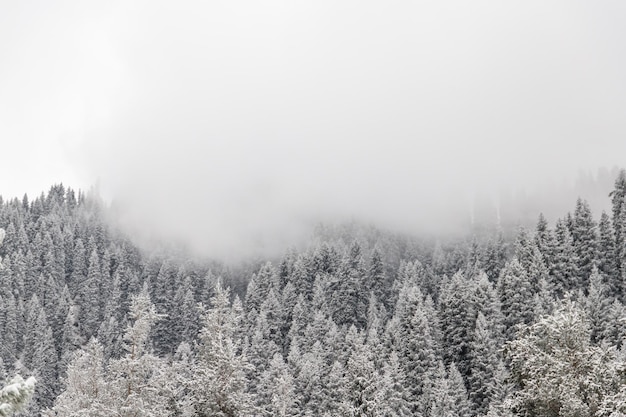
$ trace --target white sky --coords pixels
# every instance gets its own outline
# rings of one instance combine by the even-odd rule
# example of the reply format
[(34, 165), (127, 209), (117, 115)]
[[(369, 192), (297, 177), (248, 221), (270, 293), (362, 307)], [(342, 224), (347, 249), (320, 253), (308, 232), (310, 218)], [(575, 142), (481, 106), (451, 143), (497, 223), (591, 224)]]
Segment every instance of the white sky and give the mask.
[(325, 1), (274, 0), (264, 1), (26, 1), (0, 3), (0, 193), (7, 197), (38, 193), (57, 182), (84, 189), (98, 181), (105, 196), (121, 203), (128, 223), (171, 236), (189, 238), (196, 246), (218, 255), (251, 250), (262, 241), (271, 246), (287, 243), (312, 220), (329, 216), (353, 217), (410, 228), (447, 222), (454, 196), (495, 190), (503, 185), (532, 185), (547, 178), (572, 178), (578, 169), (626, 164), (626, 3), (618, 1)]

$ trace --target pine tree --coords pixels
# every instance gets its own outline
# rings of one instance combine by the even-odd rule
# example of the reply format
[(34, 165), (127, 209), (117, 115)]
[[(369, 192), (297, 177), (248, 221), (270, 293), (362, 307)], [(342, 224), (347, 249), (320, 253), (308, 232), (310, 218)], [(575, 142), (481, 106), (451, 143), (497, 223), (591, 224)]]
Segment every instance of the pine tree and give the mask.
[(166, 415), (174, 417), (191, 417), (194, 413), (194, 401), (192, 396), (191, 383), (194, 377), (195, 359), (191, 346), (187, 342), (183, 342), (179, 346), (173, 356), (172, 361), (170, 366), (166, 366), (160, 378), (163, 382), (167, 399)]
[(578, 265), (579, 261), (574, 248), (571, 234), (565, 222), (559, 219), (556, 224), (555, 228), (556, 244), (555, 255), (553, 269), (551, 273), (553, 281), (553, 286), (557, 294), (563, 296), (567, 291), (576, 290), (582, 287), (582, 281), (579, 276)]
[(322, 400), (319, 408), (319, 412), (324, 415), (328, 414), (333, 415), (345, 415), (347, 412), (347, 407), (346, 400), (347, 396), (346, 391), (347, 387), (344, 367), (340, 362), (336, 361), (332, 363), (332, 364), (328, 373), (323, 377), (321, 391), (322, 389), (321, 396)]
[(593, 219), (589, 205), (586, 201), (578, 198), (574, 215), (574, 229), (572, 234), (574, 249), (578, 260), (577, 267), (582, 281), (581, 286), (586, 287), (597, 257), (596, 223)]
[(621, 293), (623, 287), (621, 282), (620, 277), (617, 273), (616, 258), (615, 237), (609, 216), (603, 210), (598, 227), (598, 261), (597, 263), (599, 272), (605, 279), (609, 286), (610, 295), (615, 296)]
[[(155, 307), (158, 311), (169, 312), (173, 310), (172, 306), (174, 295), (175, 267), (169, 259), (166, 259), (161, 265), (155, 279), (150, 287), (151, 296), (154, 301)], [(172, 316), (166, 316), (159, 320), (155, 323), (154, 331), (155, 349), (158, 354), (173, 353), (170, 351), (178, 345), (177, 340), (174, 334), (174, 327), (172, 323)]]
[(373, 252), (371, 256), (367, 272), (366, 281), (364, 285), (364, 290), (368, 293), (372, 292), (378, 300), (386, 300), (388, 293), (390, 290), (390, 284), (387, 279), (384, 266), (381, 255), (377, 247)]
[(461, 273), (457, 273), (451, 279), (447, 285), (442, 288), (439, 303), (439, 309), (444, 345), (444, 358), (447, 364), (455, 362), (463, 366), (461, 370), (463, 375), (467, 375), (469, 362), (468, 357), (470, 350), (470, 344), (473, 336), (476, 314), (475, 307), (475, 303), (472, 297), (474, 293), (472, 286), (472, 281), (467, 280)]
[(296, 391), (299, 395), (299, 408), (305, 415), (309, 414), (314, 416), (319, 415), (323, 403), (322, 392), (323, 394), (322, 386), (323, 376), (326, 372), (326, 368), (324, 358), (324, 351), (321, 343), (317, 340), (311, 347), (309, 351), (301, 355), (297, 365), (299, 369), (296, 378)]
[(542, 255), (545, 264), (549, 269), (553, 262), (555, 246), (554, 236), (551, 229), (550, 231), (547, 221), (541, 212), (538, 219), (535, 231), (534, 242)]
[(610, 312), (612, 301), (607, 295), (607, 289), (602, 277), (596, 267), (594, 267), (589, 280), (589, 285), (587, 295), (584, 300), (584, 306), (589, 322), (591, 331), (590, 335), (592, 342), (596, 343), (600, 341), (604, 335), (609, 334), (609, 326), (611, 322)]
[(490, 400), (493, 394), (491, 384), (494, 378), (494, 373), (497, 368), (499, 358), (497, 352), (498, 344), (491, 334), (490, 326), (482, 313), (479, 313), (477, 318), (474, 336), (471, 346), (470, 363), (470, 375), (468, 379), (469, 385), (469, 397), (473, 403), (475, 413), (479, 415), (487, 412)]
[(261, 415), (270, 417), (277, 416), (282, 417), (293, 416), (297, 414), (296, 403), (295, 383), (287, 365), (284, 361), (281, 354), (276, 353), (270, 362), (267, 370), (262, 374), (257, 391), (258, 407), (261, 411)]
[(384, 415), (399, 417), (407, 417), (412, 415), (410, 403), (407, 399), (407, 390), (406, 379), (398, 356), (395, 351), (392, 351), (384, 365), (382, 371), (382, 376), (381, 385), (384, 391), (383, 396), (384, 400), (382, 405), (386, 408)]
[[(84, 245), (82, 239), (78, 238), (74, 244), (72, 253), (71, 274), (69, 285), (71, 293), (76, 294), (83, 285), (86, 279), (87, 265), (86, 255)], [(79, 306), (83, 304), (79, 302)]]
[(614, 349), (605, 345), (595, 346), (590, 343), (590, 331), (583, 311), (576, 305), (568, 300), (553, 315), (545, 317), (522, 331), (517, 339), (506, 345), (505, 352), (511, 364), (511, 374), (518, 387), (510, 402), (511, 409), (519, 415), (564, 416), (596, 416), (605, 397), (611, 396), (619, 385), (619, 366), (616, 366), (616, 353)]
[(515, 242), (515, 256), (520, 264), (526, 271), (530, 270), (530, 264), (532, 263), (534, 242), (530, 237), (528, 233), (525, 228), (520, 228), (517, 235)]
[(337, 271), (340, 262), (339, 255), (334, 247), (330, 246), (327, 242), (323, 242), (316, 250), (313, 256), (312, 264), (313, 268), (313, 275), (322, 274), (333, 274)]
[(13, 294), (9, 294), (8, 297), (4, 298), (3, 325), (1, 338), (2, 342), (0, 345), (0, 358), (3, 359), (5, 363), (12, 363), (17, 357), (17, 348), (20, 335), (18, 328), (18, 315), (17, 306)]
[(331, 284), (330, 290), (333, 295), (332, 305), (333, 317), (336, 323), (349, 325), (353, 324), (362, 329), (366, 324), (367, 302), (361, 296), (364, 290), (365, 270), (360, 245), (355, 240), (343, 260), (339, 275), (338, 280)]
[(384, 387), (381, 386), (381, 377), (374, 365), (371, 351), (368, 345), (359, 341), (355, 345), (348, 360), (345, 370), (347, 402), (350, 411), (350, 415), (356, 416), (371, 417), (382, 415), (385, 408)]
[(308, 263), (308, 261), (303, 255), (299, 255), (293, 265), (289, 280), (294, 286), (297, 292), (303, 295), (308, 301), (312, 295), (312, 287), (314, 278), (311, 273)]
[(452, 415), (460, 417), (468, 417), (472, 416), (471, 408), (463, 378), (461, 374), (454, 363), (448, 367), (448, 378), (450, 391), (454, 404)]
[(626, 335), (626, 330), (624, 326), (623, 318), (626, 317), (626, 308), (618, 299), (614, 299), (609, 309), (608, 314), (609, 318), (606, 323), (605, 334), (601, 337), (610, 345), (621, 347)]
[(190, 277), (186, 276), (182, 284), (178, 288), (175, 293), (172, 312), (171, 311), (172, 321), (171, 325), (174, 329), (174, 337), (179, 343), (185, 341), (192, 342), (198, 334), (199, 328), (199, 314), (194, 296)]
[(506, 245), (502, 232), (500, 230), (496, 237), (489, 240), (481, 263), (482, 263), (484, 270), (490, 281), (495, 282), (499, 275), (507, 260)]
[(497, 343), (501, 343), (504, 332), (504, 315), (503, 317), (500, 298), (492, 283), (488, 279), (485, 273), (481, 273), (476, 278), (473, 286), (474, 293), (472, 298), (475, 304), (474, 309), (478, 314), (482, 313), (490, 326), (489, 330)]
[(447, 374), (443, 362), (440, 362), (436, 372), (430, 379), (429, 386), (426, 395), (423, 414), (432, 417), (469, 417), (472, 415), (470, 406), (461, 375), (452, 363)]
[(65, 389), (55, 400), (53, 409), (43, 412), (45, 416), (57, 416), (61, 417), (86, 416), (103, 417), (113, 415), (112, 408), (117, 399), (112, 397), (111, 387), (106, 380), (104, 364), (103, 347), (93, 338), (83, 349), (73, 353), (66, 372)]
[(83, 345), (85, 341), (82, 335), (77, 315), (77, 309), (75, 306), (71, 306), (69, 310), (64, 324), (60, 348), (61, 366), (63, 368), (67, 365), (73, 353)]
[(56, 394), (57, 386), (57, 370), (58, 354), (55, 347), (51, 329), (48, 324), (45, 312), (41, 306), (37, 296), (34, 294), (28, 304), (26, 323), (26, 331), (24, 335), (24, 346), (23, 357), (24, 365), (29, 369), (33, 370), (38, 381), (37, 387), (33, 400), (33, 408), (36, 410), (51, 406)]
[(141, 415), (147, 417), (160, 416), (167, 404), (166, 398), (163, 394), (164, 387), (159, 378), (161, 370), (164, 366), (162, 360), (152, 354), (149, 339), (150, 333), (157, 321), (161, 319), (163, 315), (158, 314), (155, 306), (150, 299), (148, 288), (146, 284), (140, 293), (132, 298), (129, 315), (133, 323), (128, 325), (124, 334), (124, 345), (125, 355), (118, 359), (110, 361), (108, 369), (108, 378), (112, 388), (111, 395), (115, 398), (114, 413), (124, 416)]
[(433, 340), (429, 323), (429, 319), (420, 305), (412, 311), (411, 315), (400, 318), (400, 326), (397, 337), (398, 341), (397, 349), (401, 364), (405, 375), (408, 398), (413, 411), (417, 409), (417, 405), (424, 390), (424, 376), (433, 373), (437, 364), (437, 360), (435, 348), (435, 344)]
[(517, 325), (530, 323), (534, 317), (532, 298), (532, 291), (529, 280), (525, 271), (517, 260), (513, 259), (503, 270), (498, 281), (497, 290), (500, 296), (502, 312), (504, 317), (505, 335), (510, 339), (515, 333)]
[(80, 314), (80, 321), (86, 338), (90, 338), (91, 336), (95, 335), (99, 326), (101, 321), (100, 312), (100, 304), (99, 287), (102, 281), (102, 278), (99, 257), (95, 248), (91, 253), (89, 260), (87, 276), (80, 288), (78, 302), (81, 307)]
[(28, 402), (34, 393), (36, 381), (35, 378), (31, 377), (25, 380), (18, 375), (16, 375), (8, 384), (0, 390), (0, 417), (8, 417), (22, 409)]
[(223, 289), (219, 282), (215, 289), (215, 294), (211, 301), (211, 308), (204, 313), (201, 320), (202, 326), (199, 337), (198, 354), (198, 360), (195, 377), (192, 385), (195, 401), (194, 407), (198, 417), (211, 416), (221, 417), (242, 416), (248, 415), (252, 406), (251, 399), (247, 393), (248, 385), (246, 374), (249, 368), (246, 356), (239, 352), (239, 341), (234, 338), (241, 319), (240, 315), (235, 313), (229, 302), (229, 289)]
[(626, 170), (621, 170), (615, 182), (614, 190), (609, 194), (612, 202), (613, 228), (615, 236), (616, 258), (615, 258), (617, 273), (618, 277), (622, 275), (622, 267), (621, 248), (625, 247), (626, 225), (624, 218), (626, 212), (623, 207), (626, 196)]

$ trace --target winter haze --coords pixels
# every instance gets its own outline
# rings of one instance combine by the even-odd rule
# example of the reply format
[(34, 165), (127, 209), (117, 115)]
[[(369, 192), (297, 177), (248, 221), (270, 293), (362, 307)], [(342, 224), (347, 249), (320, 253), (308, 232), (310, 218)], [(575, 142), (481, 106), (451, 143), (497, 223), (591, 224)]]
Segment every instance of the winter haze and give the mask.
[(25, 1), (0, 5), (0, 136), (2, 140), (1, 189), (5, 197), (40, 192), (56, 182), (86, 189), (98, 182), (101, 194), (117, 206), (123, 224), (140, 233), (183, 240), (212, 257), (255, 253), (288, 247), (320, 220), (356, 219), (410, 231), (450, 230), (467, 221), (471, 201), (478, 195), (497, 202), (502, 189), (530, 189), (575, 178), (579, 171), (595, 173), (599, 167), (623, 166), (626, 153), (626, 6), (622, 2), (544, 1), (506, 2), (464, 1), (320, 1), (104, 2), (100, 3)]

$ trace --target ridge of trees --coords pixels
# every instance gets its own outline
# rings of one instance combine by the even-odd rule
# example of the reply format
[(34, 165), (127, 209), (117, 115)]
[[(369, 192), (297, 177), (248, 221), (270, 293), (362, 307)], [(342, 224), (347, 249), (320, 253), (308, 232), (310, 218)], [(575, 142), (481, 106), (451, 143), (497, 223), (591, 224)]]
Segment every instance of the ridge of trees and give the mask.
[(145, 253), (105, 221), (106, 208), (97, 198), (57, 185), (35, 199), (0, 201), (0, 227), (5, 231), (0, 253), (0, 381), (16, 374), (35, 376), (37, 385), (29, 384), (19, 398), (33, 398), (20, 415), (29, 416), (460, 416), (616, 416), (626, 413), (626, 376), (623, 358), (626, 238), (626, 173), (621, 172), (610, 196), (612, 210), (595, 219), (587, 201), (577, 200), (573, 211), (550, 225), (541, 215), (534, 230), (520, 228), (512, 240), (501, 230), (457, 240), (441, 241), (422, 240), (355, 225), (320, 229), (308, 250), (290, 250), (280, 259), (237, 268), (189, 259), (171, 252)]

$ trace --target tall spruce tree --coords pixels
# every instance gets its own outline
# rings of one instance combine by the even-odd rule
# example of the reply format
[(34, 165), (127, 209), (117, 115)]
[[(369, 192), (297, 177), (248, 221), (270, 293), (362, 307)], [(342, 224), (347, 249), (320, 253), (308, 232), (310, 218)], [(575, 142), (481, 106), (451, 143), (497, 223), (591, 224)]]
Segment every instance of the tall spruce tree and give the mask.
[(597, 258), (597, 248), (596, 225), (592, 215), (588, 202), (579, 198), (576, 203), (574, 215), (574, 226), (572, 235), (574, 248), (577, 258), (577, 267), (580, 277), (582, 286), (586, 287), (594, 265)]
[(244, 354), (239, 350), (240, 342), (235, 336), (237, 329), (241, 322), (241, 316), (232, 308), (229, 300), (230, 290), (222, 288), (221, 283), (217, 283), (215, 290), (215, 294), (211, 301), (211, 308), (204, 312), (201, 322), (202, 326), (199, 337), (197, 367), (192, 385), (195, 401), (194, 406), (197, 417), (204, 417), (212, 416), (221, 417), (245, 416), (250, 414), (252, 409), (252, 401), (248, 393), (248, 382), (246, 376), (249, 366), (248, 362)]

